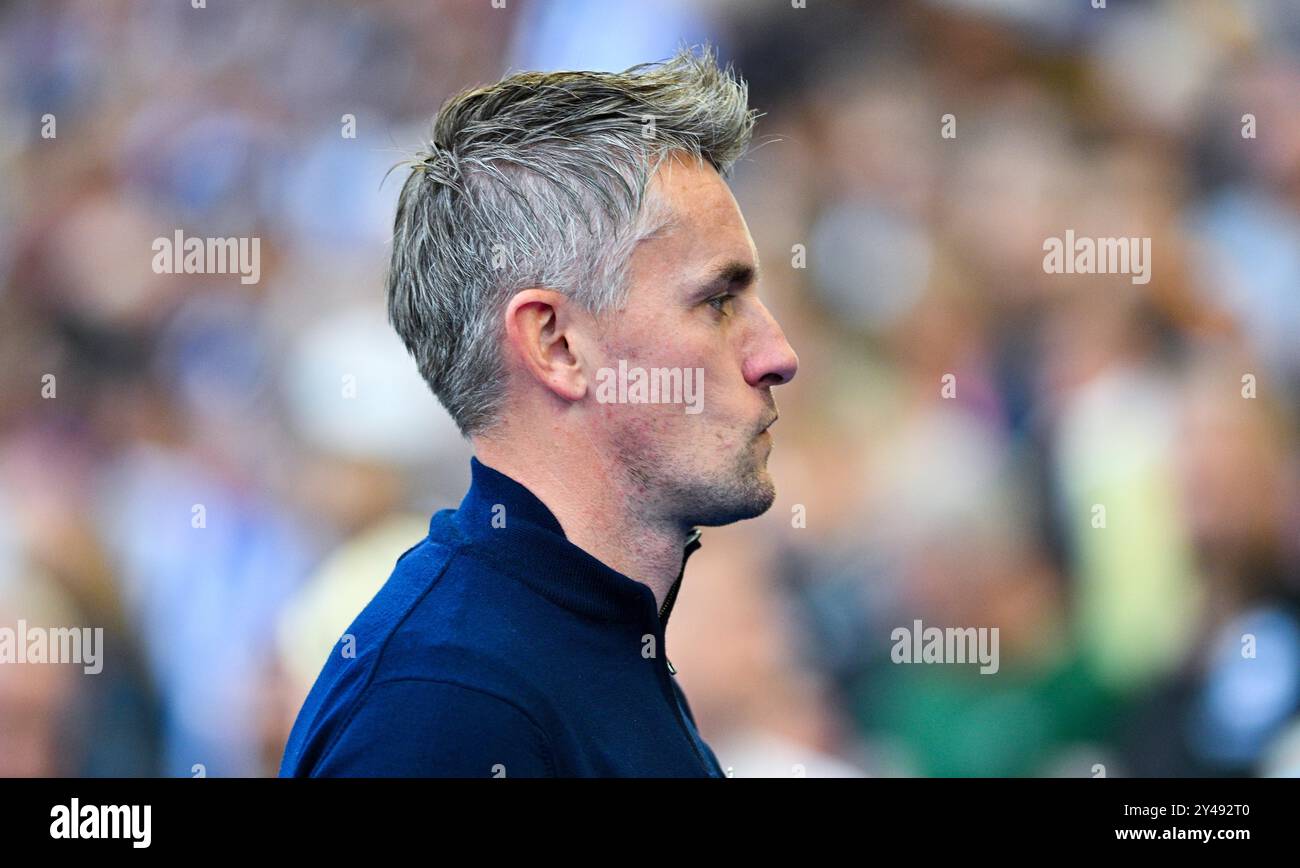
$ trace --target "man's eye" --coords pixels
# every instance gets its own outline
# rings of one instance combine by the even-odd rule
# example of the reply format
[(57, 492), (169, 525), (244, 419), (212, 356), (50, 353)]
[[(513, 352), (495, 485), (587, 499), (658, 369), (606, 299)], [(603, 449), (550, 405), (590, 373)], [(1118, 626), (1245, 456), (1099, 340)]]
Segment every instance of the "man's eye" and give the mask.
[(709, 304), (721, 313), (728, 313), (729, 302), (735, 297), (732, 294), (726, 293), (714, 297), (708, 300)]

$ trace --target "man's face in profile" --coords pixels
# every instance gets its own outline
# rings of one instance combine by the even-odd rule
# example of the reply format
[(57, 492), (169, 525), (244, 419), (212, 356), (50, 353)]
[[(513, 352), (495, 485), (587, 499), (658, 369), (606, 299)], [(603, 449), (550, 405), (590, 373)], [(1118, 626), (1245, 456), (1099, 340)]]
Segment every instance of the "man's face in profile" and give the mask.
[(701, 161), (666, 159), (650, 184), (650, 195), (658, 197), (672, 217), (667, 228), (638, 244), (630, 263), (630, 288), (625, 308), (601, 319), (602, 366), (617, 368), (621, 359), (631, 368), (679, 368), (683, 378), (697, 378), (702, 368), (702, 390), (691, 413), (685, 403), (603, 403), (596, 408), (615, 454), (648, 516), (700, 525), (719, 525), (756, 516), (770, 508), (776, 494), (767, 466), (773, 436), (766, 429), (778, 416), (771, 388), (794, 377), (798, 361), (782, 330), (757, 295), (756, 249), (732, 192), (714, 168)]

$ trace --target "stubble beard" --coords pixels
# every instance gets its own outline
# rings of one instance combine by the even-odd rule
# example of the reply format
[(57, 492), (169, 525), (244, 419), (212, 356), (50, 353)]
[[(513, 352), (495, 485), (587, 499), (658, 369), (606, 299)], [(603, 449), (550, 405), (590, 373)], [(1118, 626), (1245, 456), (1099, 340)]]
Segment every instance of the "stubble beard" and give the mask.
[(642, 507), (662, 516), (672, 516), (684, 526), (719, 526), (756, 517), (767, 511), (775, 501), (775, 486), (767, 468), (768, 446), (757, 437), (751, 437), (744, 448), (723, 463), (698, 465), (708, 460), (706, 456), (695, 456), (688, 461), (666, 449), (658, 448), (632, 456), (624, 455), (620, 459), (635, 496), (642, 498)]

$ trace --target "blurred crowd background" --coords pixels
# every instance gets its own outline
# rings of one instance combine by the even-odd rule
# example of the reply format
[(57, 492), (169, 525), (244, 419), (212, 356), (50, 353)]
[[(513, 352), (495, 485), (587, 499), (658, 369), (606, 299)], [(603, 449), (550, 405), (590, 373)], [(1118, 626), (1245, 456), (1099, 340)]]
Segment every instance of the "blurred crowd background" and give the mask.
[[(438, 509), (457, 504), (468, 482), (468, 450), (386, 324), (382, 282), (400, 173), (384, 174), (418, 144), (439, 104), (457, 90), (520, 69), (621, 69), (709, 39), (750, 83), (752, 105), (766, 113), (732, 184), (764, 262), (763, 293), (801, 358), (799, 378), (778, 392), (774, 509), (758, 520), (705, 531), (684, 583), (667, 640), (702, 733), (735, 776), (1296, 775), (1300, 764), (1300, 4), (1291, 0), (1051, 0), (809, 1), (803, 10), (784, 0), (555, 0), (376, 2), (49, 0), (0, 4), (0, 625), (98, 625), (106, 631), (103, 673), (52, 665), (0, 665), (0, 775), (274, 775), (291, 722), (332, 645)], [(151, 242), (181, 229), (189, 236), (260, 236), (262, 279), (153, 273)], [(1042, 242), (1065, 233), (1152, 238), (1152, 277), (1044, 274)], [(925, 625), (999, 627), (1001, 668), (891, 664), (892, 629)], [(940, 137), (943, 115), (954, 116), (956, 138)]]

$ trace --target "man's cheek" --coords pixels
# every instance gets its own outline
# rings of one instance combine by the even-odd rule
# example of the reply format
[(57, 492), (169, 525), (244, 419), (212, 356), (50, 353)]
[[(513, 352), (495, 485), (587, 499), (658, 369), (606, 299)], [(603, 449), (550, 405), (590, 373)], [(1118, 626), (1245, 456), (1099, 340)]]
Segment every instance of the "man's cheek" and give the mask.
[(684, 412), (689, 415), (699, 415), (703, 412), (704, 404), (704, 367), (686, 367), (682, 372)]

